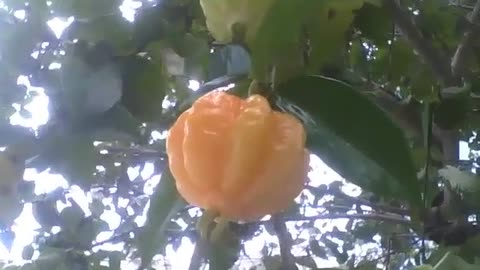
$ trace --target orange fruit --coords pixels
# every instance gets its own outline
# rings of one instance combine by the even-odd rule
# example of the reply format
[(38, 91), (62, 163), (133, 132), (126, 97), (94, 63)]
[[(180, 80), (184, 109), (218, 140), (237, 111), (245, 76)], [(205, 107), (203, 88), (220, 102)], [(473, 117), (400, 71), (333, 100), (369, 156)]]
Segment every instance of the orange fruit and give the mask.
[(204, 209), (216, 211), (220, 216), (232, 220), (250, 221), (259, 219), (269, 214), (274, 214), (287, 208), (303, 189), (307, 176), (309, 165), (309, 152), (305, 148), (306, 134), (302, 123), (292, 115), (272, 110), (267, 100), (259, 95), (253, 95), (245, 99), (220, 91), (213, 91), (196, 100), (189, 109), (180, 115), (169, 131), (166, 145), (170, 168), (180, 195), (189, 203)]

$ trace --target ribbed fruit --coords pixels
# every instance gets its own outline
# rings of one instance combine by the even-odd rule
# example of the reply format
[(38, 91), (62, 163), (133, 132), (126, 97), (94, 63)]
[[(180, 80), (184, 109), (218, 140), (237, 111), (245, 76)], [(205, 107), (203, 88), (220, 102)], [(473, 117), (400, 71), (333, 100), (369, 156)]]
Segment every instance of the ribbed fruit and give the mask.
[(253, 95), (245, 100), (222, 91), (213, 91), (196, 100), (190, 109), (181, 114), (169, 131), (167, 139), (167, 151), (170, 169), (175, 179), (178, 192), (191, 204), (209, 210), (217, 211), (221, 217), (233, 220), (255, 220), (286, 209), (301, 191), (307, 178), (309, 162), (309, 153), (305, 148), (306, 135), (302, 123), (292, 115), (272, 110), (267, 100), (259, 95)]

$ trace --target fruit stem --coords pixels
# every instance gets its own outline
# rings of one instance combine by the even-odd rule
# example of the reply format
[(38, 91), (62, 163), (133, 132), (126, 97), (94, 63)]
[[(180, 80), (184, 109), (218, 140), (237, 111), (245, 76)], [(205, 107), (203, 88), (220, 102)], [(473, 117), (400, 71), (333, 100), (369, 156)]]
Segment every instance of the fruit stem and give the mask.
[(270, 87), (264, 83), (262, 83), (256, 80), (252, 80), (252, 81), (250, 84), (248, 92), (248, 96), (254, 95), (256, 94), (261, 95), (267, 98), (272, 94), (272, 91)]
[(211, 231), (213, 229), (211, 225), (214, 221), (219, 215), (220, 214), (216, 211), (212, 210), (205, 210), (202, 215), (197, 222), (196, 227), (199, 233), (201, 238), (206, 239), (208, 239)]

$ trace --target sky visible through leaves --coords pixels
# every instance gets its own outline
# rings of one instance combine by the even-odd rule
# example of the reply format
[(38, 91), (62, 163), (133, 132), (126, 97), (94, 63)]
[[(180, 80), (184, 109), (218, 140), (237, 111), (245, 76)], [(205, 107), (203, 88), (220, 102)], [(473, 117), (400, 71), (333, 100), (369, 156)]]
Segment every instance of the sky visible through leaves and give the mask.
[[(11, 251), (0, 244), (0, 259), (16, 260), (21, 261), (23, 247), (34, 241), (36, 231), (40, 226), (32, 216), (32, 204), (25, 204), (23, 212), (17, 219), (13, 227), (16, 235)], [(36, 91), (38, 95), (25, 109), (31, 112), (31, 118), (24, 118), (18, 112), (11, 117), (12, 124), (35, 128), (46, 123), (49, 117), (48, 112), (48, 97), (43, 93), (43, 89), (31, 87), (26, 77), (20, 77), (17, 83), (26, 85), (29, 91)], [(58, 187), (68, 188), (68, 182), (60, 175), (51, 174), (47, 171), (39, 172), (32, 170), (26, 170), (25, 175), (26, 181), (36, 181), (36, 194), (48, 193)], [(167, 247), (167, 259), (174, 269), (187, 269), (190, 263), (189, 259), (193, 252), (195, 245), (185, 236), (176, 252), (172, 246)], [(343, 180), (339, 175), (329, 168), (317, 156), (312, 156), (311, 163), (312, 170), (309, 175), (313, 187), (330, 183), (337, 180)], [(148, 183), (144, 190), (146, 194), (151, 194), (160, 179), (160, 175), (153, 175), (153, 164), (148, 164), (142, 172), (138, 168), (129, 168), (129, 179), (134, 179), (140, 174)], [(261, 250), (265, 243), (278, 243), (277, 237), (264, 233), (261, 237), (257, 237), (245, 244), (247, 252), (253, 259), (261, 257)], [(88, 202), (91, 198), (89, 193), (85, 193), (79, 187), (71, 186), (69, 194), (82, 208), (89, 216)], [(329, 230), (336, 225), (341, 231), (348, 220), (343, 219), (335, 220), (320, 220), (316, 222), (320, 231)], [(133, 0), (126, 0), (120, 9), (127, 20), (133, 20), (134, 11), (139, 5)], [(109, 224), (111, 231), (119, 225), (120, 217), (113, 209), (105, 211), (102, 217)], [(58, 36), (70, 24), (73, 19), (66, 20), (52, 19), (48, 24)], [(360, 194), (360, 189), (353, 185), (345, 185), (343, 191), (354, 197)], [(106, 244), (96, 248), (112, 250), (122, 250), (122, 244)], [(468, 159), (469, 150), (466, 144), (462, 142), (460, 148), (461, 159)], [(333, 257), (331, 261), (318, 260), (318, 265), (322, 267), (336, 266), (337, 263)], [(291, 223), (286, 223), (294, 238), (301, 234)], [(113, 232), (104, 232), (97, 237), (97, 241), (109, 239)], [(354, 249), (355, 253), (361, 254), (369, 248), (368, 246), (359, 246)], [(194, 91), (199, 88), (199, 83), (192, 80), (189, 87)], [(145, 222), (145, 215), (137, 217), (136, 222), (140, 225)], [(122, 269), (136, 269), (134, 265), (122, 265)], [(157, 132), (151, 135), (155, 138), (161, 138), (164, 134)], [(59, 202), (57, 205), (60, 210), (68, 205)], [(242, 262), (242, 267), (249, 268), (248, 262)], [(108, 205), (112, 203), (105, 199), (104, 203)], [(16, 16), (23, 17), (20, 11)], [(307, 210), (306, 216), (310, 215)], [(279, 253), (278, 248), (275, 253)], [(294, 249), (293, 253), (298, 252)]]
[[(32, 216), (32, 204), (26, 203), (22, 213), (17, 219), (13, 227), (16, 236), (10, 253), (4, 246), (0, 246), (0, 259), (21, 261), (23, 247), (34, 241), (35, 232), (40, 226)], [(18, 112), (11, 117), (11, 124), (31, 127), (35, 129), (48, 122), (48, 97), (43, 93), (43, 89), (30, 86), (27, 77), (20, 77), (18, 83), (27, 86), (28, 90), (39, 93), (25, 109), (31, 112), (31, 118), (24, 118)], [(32, 170), (26, 170), (25, 175), (26, 181), (36, 181), (36, 194), (48, 193), (59, 187), (68, 188), (68, 183), (61, 175), (51, 174), (47, 171), (39, 172)], [(168, 262), (177, 269), (188, 269), (189, 261), (184, 258), (190, 258), (194, 249), (194, 244), (184, 237), (179, 248), (175, 252), (171, 246), (167, 248)], [(342, 178), (328, 167), (316, 156), (311, 160), (312, 171), (309, 178), (317, 185), (326, 184)], [(139, 171), (138, 167), (129, 169), (129, 179), (134, 179), (140, 174), (148, 181), (146, 194), (151, 194), (161, 178), (158, 174), (152, 177), (153, 169), (153, 164), (145, 166), (144, 171)], [(264, 246), (264, 242), (277, 242), (277, 237), (265, 234), (264, 236), (256, 238), (245, 246), (254, 259), (256, 253), (260, 257), (261, 248)], [(91, 198), (90, 194), (83, 192), (80, 188), (73, 186), (70, 190), (70, 197), (79, 204), (87, 215), (89, 215), (88, 202)], [(105, 210), (102, 218), (109, 224), (111, 231), (119, 225), (120, 217), (114, 210)], [(68, 26), (69, 22), (55, 19), (48, 23), (58, 36)], [(320, 222), (320, 227), (327, 230), (334, 226), (341, 228), (349, 220), (336, 220), (332, 222), (326, 221)], [(122, 244), (106, 244), (97, 248), (112, 250), (122, 250)], [(112, 236), (110, 232), (100, 233), (96, 240), (101, 241), (105, 240)], [(193, 91), (199, 88), (199, 82), (191, 80), (189, 86)], [(360, 190), (355, 186), (351, 185), (346, 187), (351, 189), (351, 195), (359, 194)], [(136, 221), (139, 225), (145, 223), (145, 216), (139, 216)], [(57, 205), (59, 211), (69, 205), (60, 202)], [(165, 135), (157, 132), (152, 136), (159, 138)], [(332, 266), (337, 264), (333, 259), (328, 264)], [(289, 229), (298, 234), (293, 226), (289, 226)], [(121, 269), (130, 269), (127, 265)], [(127, 19), (130, 14), (125, 11)], [(167, 100), (163, 106), (169, 105)], [(107, 205), (113, 203), (106, 200)], [(16, 15), (21, 17), (22, 13)], [(132, 265), (132, 269), (136, 268)]]
[[(0, 251), (0, 259), (7, 259), (20, 260), (23, 248), (34, 240), (35, 232), (40, 226), (33, 217), (31, 204), (25, 204), (25, 208), (12, 227), (17, 236), (14, 242), (10, 253), (5, 247), (1, 246)], [(35, 91), (40, 94), (26, 107), (32, 114), (32, 118), (24, 118), (17, 113), (11, 117), (12, 124), (36, 128), (48, 121), (48, 97), (42, 94), (42, 89), (31, 88), (26, 78), (21, 78), (18, 82), (29, 87), (29, 91)], [(68, 183), (61, 175), (51, 174), (47, 171), (39, 172), (28, 170), (24, 173), (26, 181), (36, 181), (36, 194), (48, 193), (59, 187), (68, 188)], [(332, 183), (331, 182), (342, 178), (329, 168), (317, 157), (313, 156), (311, 162), (312, 170), (309, 176), (315, 186)], [(174, 251), (172, 247), (167, 248), (168, 260), (176, 269), (188, 269), (189, 261), (184, 259), (190, 257), (195, 246), (185, 237), (178, 250)], [(145, 193), (150, 195), (160, 179), (159, 174), (152, 177), (153, 169), (153, 164), (148, 164), (142, 172), (138, 168), (129, 168), (129, 179), (134, 179), (140, 174), (147, 182)], [(277, 242), (276, 236), (265, 235), (255, 239), (245, 246), (249, 254), (259, 254), (265, 242)], [(69, 195), (80, 205), (87, 215), (89, 215), (88, 202), (91, 198), (88, 193), (84, 193), (80, 188), (73, 186)], [(106, 210), (102, 217), (109, 225), (112, 230), (119, 226), (120, 218), (114, 210)], [(334, 225), (341, 229), (348, 220), (335, 220), (333, 221), (319, 221), (319, 227), (329, 231)], [(347, 185), (345, 191), (353, 196), (360, 194), (360, 189), (353, 185)], [(122, 244), (106, 244), (98, 248), (113, 250), (122, 250)], [(112, 236), (110, 232), (100, 233), (96, 240), (101, 241), (105, 240)], [(192, 80), (189, 87), (193, 90), (198, 89), (198, 82)], [(138, 216), (136, 222), (143, 225), (146, 216)], [(60, 210), (69, 205), (59, 202), (56, 207)], [(152, 136), (159, 138), (165, 135), (157, 132)], [(300, 233), (292, 226), (288, 227), (295, 234)], [(327, 263), (332, 266), (338, 264), (333, 260)], [(106, 200), (106, 205), (113, 203)]]

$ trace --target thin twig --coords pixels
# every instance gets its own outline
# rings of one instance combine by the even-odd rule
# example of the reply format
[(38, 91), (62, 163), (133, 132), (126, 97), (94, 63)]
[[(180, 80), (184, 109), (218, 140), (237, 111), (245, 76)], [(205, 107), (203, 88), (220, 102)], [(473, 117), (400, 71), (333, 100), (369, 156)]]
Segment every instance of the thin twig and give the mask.
[(206, 246), (205, 240), (200, 237), (197, 237), (197, 241), (195, 246), (194, 251), (192, 255), (189, 267), (189, 270), (199, 270), (201, 267), (204, 255), (203, 252), (205, 249), (205, 244)]
[(448, 85), (455, 85), (456, 81), (453, 77), (450, 68), (450, 63), (449, 58), (433, 46), (432, 43), (425, 39), (413, 21), (410, 15), (402, 9), (396, 0), (384, 0), (384, 5), (391, 15), (395, 23), (404, 37), (406, 38), (425, 63), (429, 65), (436, 77), (441, 81)]
[(387, 80), (390, 81), (391, 81), (392, 75), (392, 71), (393, 55), (392, 51), (393, 49), (393, 45), (395, 41), (396, 27), (394, 22), (392, 22), (391, 25), (391, 33), (390, 42), (388, 48), (388, 61)]
[(392, 247), (392, 236), (390, 236), (388, 237), (387, 254), (385, 260), (385, 270), (389, 270), (390, 269), (391, 255), (394, 255), (391, 253)]
[[(394, 223), (411, 227), (412, 225), (411, 221), (398, 215), (390, 214), (369, 213), (361, 214), (334, 213), (333, 213), (326, 214), (322, 214), (314, 216), (286, 216), (281, 219), (285, 222), (294, 222), (311, 221), (333, 219), (353, 219), (368, 220), (368, 219), (381, 221)], [(174, 230), (172, 229), (165, 231), (170, 235), (174, 236), (184, 234), (187, 232), (194, 233), (196, 229), (192, 229), (182, 230)], [(271, 218), (270, 220), (257, 221), (258, 224), (264, 224), (272, 222)]]
[(104, 245), (104, 244), (118, 242), (123, 242), (127, 240), (129, 240), (125, 238), (130, 236), (131, 231), (130, 231), (115, 235), (105, 240), (92, 244), (91, 247), (92, 248)]
[(283, 220), (288, 221), (311, 221), (327, 219), (371, 219), (385, 221), (408, 226), (412, 226), (412, 222), (407, 219), (395, 215), (371, 213), (367, 214), (357, 214), (335, 213), (330, 214), (324, 214), (315, 216), (311, 216), (303, 217), (305, 216), (291, 217), (287, 217)]
[(405, 216), (409, 215), (409, 210), (385, 205), (381, 205), (373, 203), (366, 199), (355, 197), (353, 197), (341, 192), (339, 192), (331, 195), (335, 196), (339, 196), (344, 199), (349, 200), (350, 202), (358, 204), (367, 206), (377, 210), (381, 210), (382, 211), (400, 215)]
[(293, 270), (298, 269), (295, 263), (295, 257), (291, 254), (292, 244), (293, 240), (287, 229), (285, 222), (281, 214), (278, 214), (274, 216), (273, 215), (272, 220), (273, 226), (279, 240), (280, 250), (282, 261), (282, 269), (287, 270)]
[(474, 9), (474, 7), (472, 6), (461, 4), (454, 3), (450, 3), (449, 6), (451, 6), (462, 9), (466, 10), (470, 10), (470, 11)]
[[(474, 27), (469, 27), (464, 33), (463, 38), (461, 42), (458, 46), (451, 63), (452, 71), (455, 76), (461, 75), (462, 73), (467, 72), (466, 69), (468, 61), (469, 56), (468, 55), (469, 48), (475, 40), (475, 36), (477, 29)], [(480, 1), (477, 1), (469, 17), (469, 20), (472, 25), (475, 25), (480, 22)]]
[(132, 147), (128, 147), (114, 146), (106, 144), (102, 144), (98, 146), (102, 150), (106, 150), (108, 155), (109, 154), (113, 154), (118, 155), (118, 154), (127, 155), (146, 158), (151, 159), (164, 159), (166, 158), (166, 154), (165, 152), (154, 149), (143, 147), (136, 146)]

